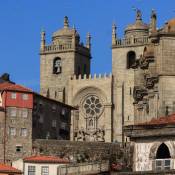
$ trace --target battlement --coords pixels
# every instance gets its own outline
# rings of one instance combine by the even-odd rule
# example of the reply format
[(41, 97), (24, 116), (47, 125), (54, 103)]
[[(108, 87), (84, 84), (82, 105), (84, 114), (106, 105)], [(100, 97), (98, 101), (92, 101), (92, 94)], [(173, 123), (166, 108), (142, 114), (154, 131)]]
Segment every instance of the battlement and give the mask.
[(112, 73), (108, 74), (104, 73), (106, 74), (101, 75), (103, 74), (100, 74), (96, 75), (98, 74), (90, 75), (92, 74), (86, 75), (87, 74), (76, 76), (78, 75), (74, 75), (69, 78), (72, 80), (98, 80), (111, 79), (112, 78), (112, 74), (110, 74)]
[(150, 39), (146, 36), (147, 37), (132, 38), (117, 39), (115, 45), (114, 43), (112, 47), (120, 47), (133, 46), (137, 46), (141, 45), (148, 44), (149, 40)]

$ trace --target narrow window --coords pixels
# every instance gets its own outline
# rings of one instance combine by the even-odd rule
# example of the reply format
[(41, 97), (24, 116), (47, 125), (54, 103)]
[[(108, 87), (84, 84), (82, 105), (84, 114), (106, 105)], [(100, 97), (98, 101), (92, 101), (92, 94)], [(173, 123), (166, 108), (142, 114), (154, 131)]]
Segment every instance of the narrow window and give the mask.
[(134, 51), (129, 51), (127, 54), (127, 69), (133, 68), (132, 67), (134, 64), (136, 60), (136, 55)]
[(52, 120), (52, 127), (55, 128), (56, 128), (56, 120)]
[(36, 170), (35, 166), (28, 166), (28, 175), (35, 175), (35, 170), (36, 172), (35, 168)]
[(23, 137), (26, 137), (27, 135), (27, 128), (21, 128), (21, 133), (19, 134)]
[(53, 62), (53, 74), (58, 74), (62, 72), (62, 68), (61, 59), (62, 58), (56, 57)]
[(130, 95), (132, 95), (132, 88), (130, 86)]
[(27, 118), (28, 116), (28, 110), (27, 109), (23, 109), (22, 112), (22, 118)]
[(17, 113), (17, 112), (16, 108), (10, 108), (10, 117), (16, 117)]
[(11, 99), (16, 99), (16, 93), (12, 92), (11, 95)]
[(12, 136), (16, 136), (16, 128), (12, 127), (10, 127), (9, 130), (9, 135)]
[(41, 170), (41, 175), (49, 175), (49, 167), (47, 166), (43, 166)]

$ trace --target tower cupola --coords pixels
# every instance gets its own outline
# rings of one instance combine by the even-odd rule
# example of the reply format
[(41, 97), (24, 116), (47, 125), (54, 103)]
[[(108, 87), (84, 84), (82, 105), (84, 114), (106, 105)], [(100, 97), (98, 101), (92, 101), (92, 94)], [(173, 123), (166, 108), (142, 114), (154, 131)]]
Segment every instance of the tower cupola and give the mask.
[(148, 36), (149, 28), (149, 26), (147, 24), (143, 23), (142, 18), (142, 14), (140, 10), (138, 8), (136, 11), (136, 19), (134, 24), (132, 24), (128, 25), (126, 29), (125, 30), (125, 38), (129, 38), (131, 37), (138, 38), (136, 37), (140, 38), (138, 37)]

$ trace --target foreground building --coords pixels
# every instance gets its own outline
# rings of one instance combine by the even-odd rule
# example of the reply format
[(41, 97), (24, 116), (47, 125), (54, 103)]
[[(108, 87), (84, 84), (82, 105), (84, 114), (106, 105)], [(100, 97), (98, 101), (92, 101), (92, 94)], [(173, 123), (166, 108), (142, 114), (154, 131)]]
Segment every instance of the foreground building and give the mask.
[(70, 120), (72, 107), (67, 105), (40, 95), (36, 93), (29, 89), (17, 84), (6, 82), (0, 84), (0, 131), (0, 161), (9, 162), (16, 160), (22, 157), (31, 155), (33, 152), (33, 139), (47, 139), (70, 140)]
[(23, 171), (24, 173), (24, 175), (59, 175), (59, 171), (61, 166), (66, 165), (70, 163), (68, 160), (58, 157), (50, 156), (34, 156), (30, 157), (27, 157), (23, 159), (19, 159), (19, 160), (13, 162), (13, 166)]
[(173, 114), (165, 117), (161, 117), (158, 119), (153, 119), (149, 122), (143, 123), (137, 125), (133, 125), (125, 127), (125, 132), (127, 136), (131, 139), (133, 146), (134, 144), (133, 163), (133, 171), (163, 171), (175, 169), (175, 158), (174, 160), (175, 154), (175, 141), (174, 137), (175, 133), (175, 114)]
[(40, 60), (40, 88), (41, 94), (69, 104), (78, 108), (72, 116), (72, 120), (71, 139), (79, 141), (99, 141), (103, 142), (124, 141), (128, 139), (124, 137), (123, 126), (148, 121), (155, 118), (175, 112), (175, 95), (174, 91), (175, 87), (175, 76), (174, 72), (175, 68), (175, 19), (170, 20), (162, 27), (157, 30), (157, 16), (154, 10), (151, 14), (150, 24), (145, 24), (142, 20), (142, 13), (137, 9), (135, 23), (127, 26), (125, 30), (123, 39), (118, 39), (115, 23), (112, 27), (112, 75), (90, 75), (91, 63), (91, 37), (88, 32), (85, 45), (81, 44), (79, 34), (75, 28), (70, 28), (67, 16), (64, 20), (64, 27), (52, 34), (52, 43), (47, 45), (45, 39), (45, 32), (42, 32), (41, 37)]

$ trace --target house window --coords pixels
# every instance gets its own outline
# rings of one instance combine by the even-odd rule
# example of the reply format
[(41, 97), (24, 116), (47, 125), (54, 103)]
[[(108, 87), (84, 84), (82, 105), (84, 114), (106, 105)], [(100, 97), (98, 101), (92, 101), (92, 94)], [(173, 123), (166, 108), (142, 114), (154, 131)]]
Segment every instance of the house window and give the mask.
[(49, 167), (48, 166), (45, 166), (41, 167), (41, 175), (49, 175)]
[(18, 153), (22, 152), (23, 147), (21, 145), (17, 145), (19, 146), (16, 146), (16, 152)]
[(28, 175), (35, 175), (35, 170), (36, 172), (35, 168), (36, 170), (35, 166), (28, 166)]
[(54, 127), (55, 129), (56, 125), (56, 120), (52, 120), (52, 127)]
[(21, 132), (20, 135), (24, 137), (28, 136), (27, 135), (27, 129), (25, 128), (21, 128)]
[(9, 130), (9, 135), (11, 136), (15, 136), (16, 134), (16, 128), (12, 127), (10, 127)]
[(10, 108), (10, 117), (16, 117), (17, 112), (16, 108)]
[(28, 94), (22, 94), (22, 99), (24, 100), (28, 100)]
[(11, 99), (16, 99), (16, 93), (12, 92), (11, 95)]
[(27, 109), (23, 109), (22, 112), (22, 116), (23, 118), (27, 118), (28, 116), (28, 110)]

